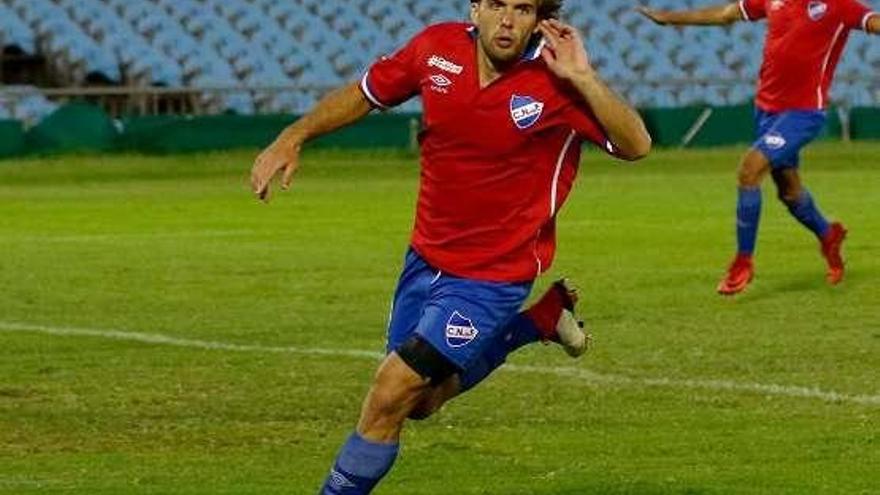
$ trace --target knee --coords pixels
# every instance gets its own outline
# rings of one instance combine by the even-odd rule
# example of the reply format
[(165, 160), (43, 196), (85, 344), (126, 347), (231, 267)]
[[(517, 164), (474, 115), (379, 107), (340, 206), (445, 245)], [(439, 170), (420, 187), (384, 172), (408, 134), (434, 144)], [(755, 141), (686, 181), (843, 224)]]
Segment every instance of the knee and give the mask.
[(414, 391), (409, 391), (396, 386), (383, 385), (377, 382), (371, 390), (368, 402), (368, 408), (373, 418), (379, 422), (385, 422), (394, 420), (405, 416), (409, 408), (407, 406), (415, 401), (414, 397), (418, 394)]
[(461, 392), (460, 379), (458, 375), (454, 375), (437, 386), (432, 387), (429, 393), (426, 393), (422, 400), (418, 402), (408, 415), (408, 419), (419, 420), (424, 420), (430, 417), (441, 409), (443, 405)]
[(758, 152), (753, 151), (746, 155), (741, 163), (738, 173), (738, 181), (740, 186), (745, 187), (755, 187), (759, 186), (766, 172), (769, 168), (769, 164), (766, 158)]
[(761, 184), (761, 173), (753, 167), (743, 164), (738, 171), (738, 182), (740, 186), (747, 187), (755, 187)]
[(785, 171), (782, 171), (778, 173), (774, 172), (774, 178), (777, 188), (777, 196), (780, 201), (787, 205), (791, 205), (797, 202), (800, 198), (802, 194), (802, 188), (798, 179), (792, 174)]
[(360, 424), (360, 428), (363, 433), (370, 433), (384, 437), (399, 430), (413, 408), (423, 400), (428, 389), (427, 382), (400, 362), (396, 362), (390, 366), (384, 364), (377, 374), (363, 407)]

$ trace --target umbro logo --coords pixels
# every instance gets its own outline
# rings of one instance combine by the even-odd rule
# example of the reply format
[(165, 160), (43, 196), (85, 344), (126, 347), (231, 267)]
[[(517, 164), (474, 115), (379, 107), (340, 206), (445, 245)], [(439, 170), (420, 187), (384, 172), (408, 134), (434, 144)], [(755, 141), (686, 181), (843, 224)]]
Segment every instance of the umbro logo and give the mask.
[(342, 489), (345, 488), (356, 488), (356, 485), (343, 475), (334, 469), (331, 469), (330, 474), (330, 484), (334, 487)]
[(429, 78), (433, 84), (439, 87), (443, 87), (450, 86), (453, 82), (446, 77), (438, 74), (439, 75), (434, 75)]
[(439, 69), (453, 74), (460, 75), (463, 71), (463, 66), (454, 63), (449, 61), (442, 57), (436, 55), (432, 55), (427, 62), (428, 67), (435, 67)]
[(430, 89), (435, 92), (445, 94), (449, 94), (449, 87), (454, 83), (450, 79), (445, 76), (441, 74), (436, 74), (429, 77), (431, 84)]

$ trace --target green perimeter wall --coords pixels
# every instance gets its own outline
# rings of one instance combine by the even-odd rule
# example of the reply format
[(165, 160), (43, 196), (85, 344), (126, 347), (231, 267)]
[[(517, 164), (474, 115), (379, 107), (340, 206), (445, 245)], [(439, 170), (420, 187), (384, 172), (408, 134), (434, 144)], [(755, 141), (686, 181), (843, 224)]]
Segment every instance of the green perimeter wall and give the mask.
[[(227, 115), (195, 117), (172, 116), (132, 117), (114, 121), (98, 108), (82, 103), (73, 103), (62, 107), (37, 125), (27, 130), (17, 121), (0, 121), (0, 158), (36, 154), (85, 151), (119, 151), (164, 154), (265, 146), (285, 127), (295, 121), (296, 117), (288, 115), (246, 116)], [(309, 146), (344, 148), (414, 148), (419, 119), (417, 114), (371, 114), (354, 125), (317, 140)], [(712, 113), (688, 146), (696, 147), (727, 145), (751, 142), (753, 129), (751, 105), (712, 108)], [(684, 137), (703, 113), (706, 107), (645, 109), (641, 112), (657, 146), (663, 147), (680, 146)], [(852, 139), (880, 139), (880, 108), (855, 108), (850, 112), (851, 134)], [(829, 110), (829, 123), (824, 133), (828, 137), (840, 137), (841, 125), (835, 109)]]

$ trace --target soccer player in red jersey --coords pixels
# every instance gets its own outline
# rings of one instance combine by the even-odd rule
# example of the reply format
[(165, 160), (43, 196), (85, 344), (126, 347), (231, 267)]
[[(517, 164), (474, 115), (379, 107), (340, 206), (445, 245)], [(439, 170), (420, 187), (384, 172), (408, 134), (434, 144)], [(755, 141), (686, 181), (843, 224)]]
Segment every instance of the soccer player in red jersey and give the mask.
[(778, 196), (795, 218), (818, 237), (822, 254), (827, 262), (826, 281), (833, 286), (842, 281), (845, 271), (840, 249), (848, 231), (839, 222), (829, 223), (817, 208), (809, 192), (802, 184), (798, 171), (800, 149), (818, 136), (824, 125), (828, 94), (836, 67), (851, 30), (856, 29), (876, 34), (880, 31), (880, 15), (856, 0), (740, 0), (739, 2), (688, 11), (662, 11), (639, 7), (641, 13), (660, 25), (727, 25), (735, 22), (767, 19), (768, 27), (756, 101), (756, 140), (740, 164), (737, 212), (737, 230), (738, 252), (717, 289), (722, 295), (733, 295), (746, 288), (754, 275), (753, 258), (762, 201), (760, 184), (769, 171), (778, 190)]
[(289, 187), (303, 142), (355, 121), (375, 109), (390, 108), (418, 95), (422, 98), (424, 127), (421, 133), (421, 178), (414, 231), (395, 295), (388, 331), (387, 352), (364, 403), (356, 430), (345, 442), (321, 490), (323, 494), (368, 494), (393, 465), (404, 420), (426, 418), (449, 399), (475, 386), (505, 361), (507, 355), (523, 345), (542, 340), (557, 341), (573, 357), (582, 354), (590, 341), (573, 316), (574, 293), (560, 281), (530, 309), (519, 312), (535, 278), (549, 268), (555, 252), (555, 217), (570, 192), (577, 170), (582, 142), (589, 141), (612, 156), (632, 161), (647, 155), (652, 143), (639, 115), (601, 81), (591, 65), (578, 31), (556, 19), (563, 0), (471, 0), (471, 23), (446, 23), (428, 27), (392, 56), (383, 58), (370, 67), (360, 82), (343, 87), (322, 99), (313, 111), (284, 131), (257, 159), (252, 172), (253, 192), (266, 201), (271, 179), (280, 173), (283, 188)]

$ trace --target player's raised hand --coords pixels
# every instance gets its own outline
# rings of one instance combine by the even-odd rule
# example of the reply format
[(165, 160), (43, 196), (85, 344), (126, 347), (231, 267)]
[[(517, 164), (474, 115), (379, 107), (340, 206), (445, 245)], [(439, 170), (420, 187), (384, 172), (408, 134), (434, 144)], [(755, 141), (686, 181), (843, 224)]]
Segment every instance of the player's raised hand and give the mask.
[(655, 23), (662, 26), (667, 24), (668, 22), (665, 17), (665, 13), (661, 11), (653, 9), (643, 6), (638, 6), (635, 10)]
[(282, 142), (276, 141), (262, 152), (256, 159), (251, 172), (251, 185), (253, 193), (261, 200), (265, 202), (269, 202), (271, 181), (276, 175), (281, 174), (281, 188), (286, 191), (290, 186), (293, 176), (299, 165), (298, 147), (293, 147)]
[(578, 74), (591, 69), (590, 61), (581, 36), (579, 32), (571, 26), (554, 19), (540, 21), (538, 28), (544, 38), (546, 45), (541, 54), (548, 67), (557, 77), (567, 80), (571, 80)]

